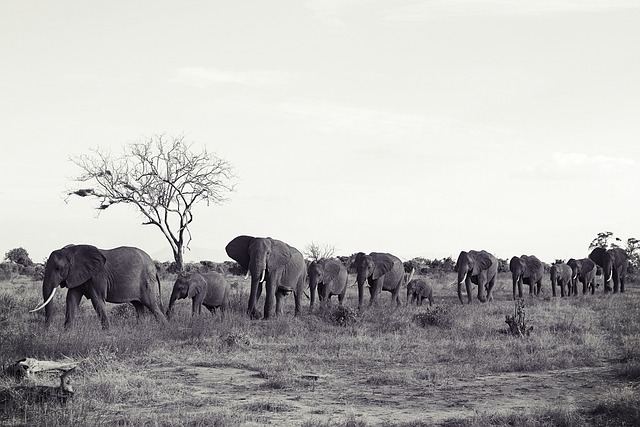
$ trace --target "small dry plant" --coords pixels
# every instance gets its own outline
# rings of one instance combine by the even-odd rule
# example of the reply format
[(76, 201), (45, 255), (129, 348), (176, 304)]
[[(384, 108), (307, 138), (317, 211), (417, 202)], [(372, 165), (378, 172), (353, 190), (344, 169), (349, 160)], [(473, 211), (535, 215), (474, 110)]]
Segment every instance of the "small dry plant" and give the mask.
[(526, 321), (526, 315), (524, 299), (521, 298), (515, 301), (514, 316), (506, 315), (505, 323), (509, 324), (510, 333), (513, 335), (523, 337), (528, 336), (533, 329), (533, 326), (527, 326)]

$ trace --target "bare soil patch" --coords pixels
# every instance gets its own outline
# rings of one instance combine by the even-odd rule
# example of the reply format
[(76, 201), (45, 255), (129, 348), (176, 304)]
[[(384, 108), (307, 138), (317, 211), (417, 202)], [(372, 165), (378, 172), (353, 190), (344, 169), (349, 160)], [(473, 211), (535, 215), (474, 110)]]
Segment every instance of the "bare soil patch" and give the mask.
[[(116, 414), (148, 412), (156, 415), (175, 410), (175, 404), (179, 404), (183, 413), (195, 413), (214, 410), (218, 408), (230, 411), (252, 411), (262, 420), (254, 425), (299, 425), (306, 421), (337, 422), (346, 419), (360, 419), (372, 425), (417, 421), (437, 423), (453, 418), (463, 418), (484, 413), (531, 411), (546, 406), (569, 409), (589, 406), (597, 398), (608, 392), (611, 388), (630, 384), (615, 375), (615, 366), (587, 367), (528, 373), (505, 373), (482, 376), (467, 380), (452, 380), (426, 389), (409, 383), (403, 384), (373, 385), (367, 380), (372, 373), (369, 367), (351, 367), (346, 370), (304, 374), (300, 376), (309, 386), (292, 389), (267, 387), (267, 380), (256, 371), (224, 366), (210, 367), (185, 365), (177, 367), (151, 366), (142, 369), (166, 385), (168, 394), (177, 396), (175, 400), (145, 408), (122, 406), (116, 409)], [(392, 373), (405, 367), (385, 367), (385, 373)]]

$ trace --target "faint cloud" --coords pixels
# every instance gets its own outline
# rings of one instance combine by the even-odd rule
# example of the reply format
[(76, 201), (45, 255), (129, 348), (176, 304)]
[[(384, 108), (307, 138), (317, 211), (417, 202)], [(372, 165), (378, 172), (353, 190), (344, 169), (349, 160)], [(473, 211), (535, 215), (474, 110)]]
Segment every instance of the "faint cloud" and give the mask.
[(181, 84), (203, 88), (213, 85), (227, 83), (252, 86), (271, 86), (284, 84), (289, 76), (285, 73), (274, 71), (228, 71), (199, 67), (181, 67), (176, 70), (174, 77), (169, 80), (177, 84)]
[(640, 180), (640, 174), (637, 162), (633, 159), (622, 157), (613, 157), (602, 155), (591, 155), (583, 153), (569, 152), (553, 152), (548, 160), (524, 167), (523, 171), (526, 178), (557, 181), (593, 181), (614, 183), (620, 187), (634, 188)]
[(542, 15), (575, 12), (580, 13), (597, 12), (620, 9), (640, 9), (640, 3), (636, 0), (435, 0), (415, 2), (406, 6), (391, 8), (380, 14), (383, 19), (393, 21), (422, 21), (440, 17), (475, 16), (519, 16)]

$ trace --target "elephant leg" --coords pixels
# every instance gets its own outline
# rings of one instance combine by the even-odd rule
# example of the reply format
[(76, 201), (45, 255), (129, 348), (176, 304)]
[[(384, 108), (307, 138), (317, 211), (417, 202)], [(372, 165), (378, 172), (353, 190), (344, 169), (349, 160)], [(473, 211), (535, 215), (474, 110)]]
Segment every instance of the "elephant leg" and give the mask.
[(82, 293), (79, 291), (74, 289), (70, 289), (67, 291), (66, 302), (66, 308), (65, 321), (64, 326), (68, 327), (72, 326), (82, 297)]
[(294, 316), (296, 316), (300, 315), (301, 309), (301, 304), (302, 292), (295, 291), (293, 292), (294, 300)]
[(138, 323), (140, 320), (140, 318), (144, 316), (144, 309), (145, 307), (141, 302), (137, 301), (131, 301), (131, 303), (134, 307), (136, 312), (136, 316)]
[(107, 314), (105, 301), (99, 296), (94, 293), (90, 298), (93, 306), (101, 321), (102, 329), (106, 330), (110, 328), (109, 320)]
[(623, 276), (619, 276), (620, 289), (620, 293), (624, 293), (624, 289), (625, 285), (624, 281), (625, 281)]
[(275, 293), (276, 305), (276, 316), (281, 316), (282, 314), (282, 300), (286, 293), (279, 289), (277, 289)]
[(270, 317), (274, 301), (276, 298), (276, 290), (271, 288), (273, 288), (273, 284), (267, 283), (266, 289), (265, 300), (264, 310), (263, 317), (264, 319), (268, 319)]
[(612, 272), (612, 279), (614, 284), (613, 287), (613, 291), (614, 293), (618, 293), (619, 289), (619, 278), (616, 270), (614, 269)]
[(383, 283), (382, 278), (379, 278), (374, 280), (370, 284), (370, 293), (371, 297), (369, 306), (370, 305), (378, 305), (378, 299), (381, 293), (381, 291), (383, 287)]
[(341, 307), (343, 304), (344, 299), (346, 294), (346, 288), (345, 291), (344, 291), (338, 295), (338, 302)]
[(487, 302), (492, 301), (493, 297), (493, 289), (495, 285), (496, 277), (495, 275), (486, 285), (487, 297)]

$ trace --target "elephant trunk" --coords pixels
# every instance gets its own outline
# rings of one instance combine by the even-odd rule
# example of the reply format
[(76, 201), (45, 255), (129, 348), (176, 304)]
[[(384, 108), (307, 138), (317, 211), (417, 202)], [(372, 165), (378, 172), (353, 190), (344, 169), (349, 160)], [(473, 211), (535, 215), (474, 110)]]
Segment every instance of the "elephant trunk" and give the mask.
[(310, 309), (313, 309), (314, 303), (315, 303), (316, 293), (318, 286), (319, 280), (317, 275), (312, 273), (309, 277), (310, 299)]
[(357, 273), (358, 295), (359, 300), (358, 305), (359, 308), (363, 306), (364, 302), (364, 287), (367, 280), (367, 276), (366, 271), (358, 271)]
[(53, 305), (50, 304), (57, 289), (57, 288), (62, 282), (58, 277), (54, 275), (53, 269), (48, 263), (45, 267), (45, 276), (43, 282), (42, 290), (43, 298), (43, 303), (31, 311), (34, 312), (39, 310), (44, 307), (45, 311), (45, 315), (46, 323), (49, 323), (52, 317), (53, 313)]
[(251, 276), (251, 286), (247, 312), (251, 318), (259, 318), (260, 316), (257, 311), (256, 307), (259, 296), (259, 290), (266, 277), (266, 262), (260, 262), (257, 260), (252, 259), (250, 265), (249, 269)]
[(458, 274), (457, 286), (459, 301), (460, 299), (461, 304), (465, 304), (464, 303), (462, 295), (462, 288), (463, 284), (466, 284), (468, 269), (466, 265), (459, 265)]
[(487, 297), (486, 297), (484, 292), (485, 290), (485, 285), (479, 283), (478, 286), (478, 300), (483, 303), (484, 303), (487, 301)]
[(172, 309), (173, 306), (176, 300), (180, 299), (178, 293), (177, 289), (174, 288), (171, 294), (169, 304), (166, 313), (166, 317), (170, 317)]

